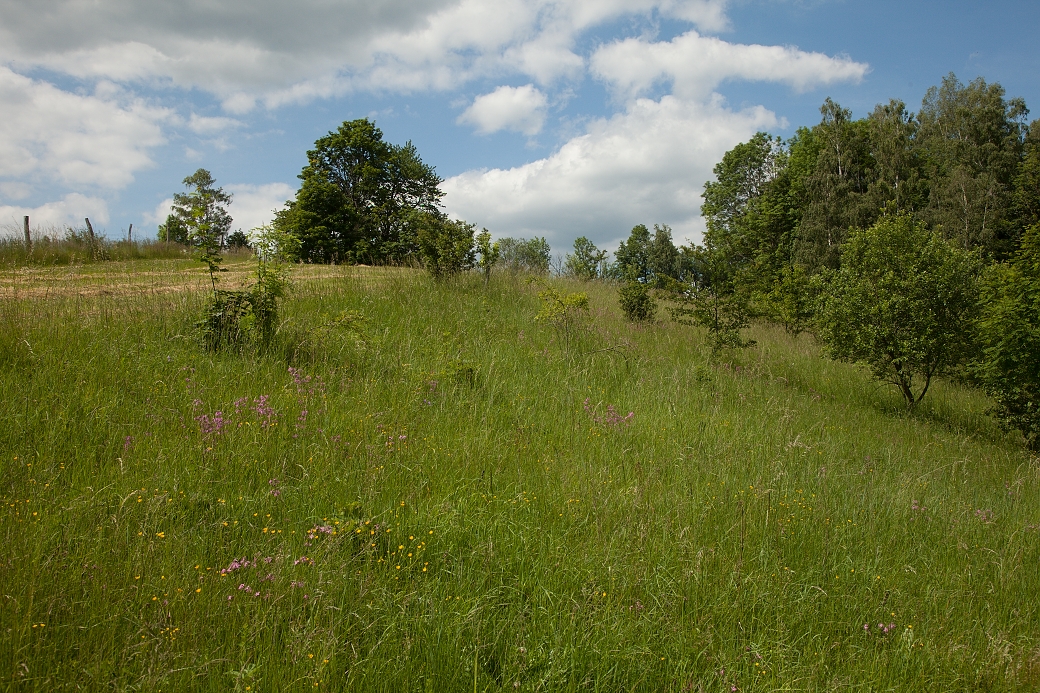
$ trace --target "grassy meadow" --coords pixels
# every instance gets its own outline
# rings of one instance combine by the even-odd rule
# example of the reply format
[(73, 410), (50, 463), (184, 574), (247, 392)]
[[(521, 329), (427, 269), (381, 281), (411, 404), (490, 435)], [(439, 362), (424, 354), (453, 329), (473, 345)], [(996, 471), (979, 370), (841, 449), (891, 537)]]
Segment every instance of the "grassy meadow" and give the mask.
[[(418, 270), (308, 265), (297, 269), (277, 343), (264, 353), (208, 353), (192, 333), (209, 282), (199, 265), (175, 258), (0, 270), (0, 691), (1040, 691), (1040, 462), (988, 418), (986, 398), (954, 383), (938, 382), (916, 412), (907, 415), (896, 390), (875, 384), (862, 369), (824, 360), (812, 338), (760, 324), (750, 331), (758, 346), (712, 360), (703, 331), (660, 318), (650, 326), (625, 322), (610, 284), (549, 280), (566, 291), (588, 290), (592, 307), (586, 324), (568, 334), (536, 321), (538, 287), (506, 273), (436, 283)], [(224, 286), (245, 282), (250, 264), (232, 261)]]

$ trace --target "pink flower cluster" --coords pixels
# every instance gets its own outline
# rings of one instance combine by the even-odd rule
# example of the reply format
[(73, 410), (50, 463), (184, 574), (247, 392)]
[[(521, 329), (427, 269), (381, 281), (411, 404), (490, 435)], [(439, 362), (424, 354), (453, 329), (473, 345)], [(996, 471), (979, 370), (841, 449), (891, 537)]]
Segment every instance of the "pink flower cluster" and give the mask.
[(251, 562), (245, 558), (240, 559), (233, 559), (227, 568), (222, 569), (220, 573), (222, 576), (230, 574), (240, 569), (251, 567), (255, 567), (255, 562)]
[(221, 411), (217, 411), (211, 416), (204, 414), (194, 418), (200, 425), (200, 429), (203, 435), (219, 435), (228, 422)]
[[(896, 625), (893, 623), (886, 624), (882, 623), (878, 623), (875, 630), (883, 635), (886, 635), (890, 632), (895, 629)], [(871, 628), (869, 623), (864, 623), (863, 626), (864, 631), (870, 632)]]

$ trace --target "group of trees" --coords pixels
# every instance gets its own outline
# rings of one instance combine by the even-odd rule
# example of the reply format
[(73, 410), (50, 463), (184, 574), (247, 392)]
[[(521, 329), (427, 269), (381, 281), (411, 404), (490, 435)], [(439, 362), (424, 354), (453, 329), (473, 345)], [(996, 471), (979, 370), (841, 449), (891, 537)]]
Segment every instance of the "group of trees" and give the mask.
[[(978, 79), (965, 86), (952, 75), (928, 91), (916, 115), (897, 100), (878, 106), (866, 117), (854, 121), (849, 111), (827, 98), (818, 125), (801, 128), (786, 142), (762, 132), (726, 153), (704, 190), (702, 212), (708, 226), (702, 245), (678, 249), (675, 274), (681, 280), (676, 315), (697, 316), (723, 342), (754, 316), (774, 321), (794, 331), (812, 329), (834, 358), (867, 364), (877, 378), (897, 386), (910, 408), (921, 400), (934, 376), (947, 375), (983, 386), (997, 401), (996, 413), (1004, 424), (1021, 430), (1033, 447), (1040, 447), (1040, 123), (1027, 124), (1028, 111), (1022, 99), (1007, 99), (1001, 86)], [(651, 281), (659, 274), (646, 254), (628, 262)], [(645, 228), (631, 237), (647, 248)], [(632, 255), (626, 244), (617, 257)]]

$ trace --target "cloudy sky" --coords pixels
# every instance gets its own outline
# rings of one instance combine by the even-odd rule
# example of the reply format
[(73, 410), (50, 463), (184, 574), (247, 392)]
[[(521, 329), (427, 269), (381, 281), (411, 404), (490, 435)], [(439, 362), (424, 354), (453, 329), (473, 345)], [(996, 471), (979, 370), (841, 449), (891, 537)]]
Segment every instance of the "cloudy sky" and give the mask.
[(153, 235), (183, 177), (204, 166), (234, 197), (235, 227), (256, 227), (294, 193), (307, 148), (346, 119), (372, 117), (391, 143), (412, 140), (443, 178), (447, 211), (503, 236), (544, 236), (560, 252), (581, 234), (611, 249), (635, 223), (670, 223), (679, 238), (698, 239), (700, 191), (723, 152), (760, 129), (788, 137), (797, 126), (817, 123), (819, 105), (828, 95), (861, 117), (879, 102), (899, 97), (916, 109), (925, 90), (951, 71), (965, 82), (982, 75), (1040, 110), (1040, 54), (1035, 41), (1040, 3), (814, 0), (165, 0), (0, 0), (0, 226), (15, 224), (27, 213), (37, 225), (91, 222), (115, 237), (133, 223), (136, 235)]

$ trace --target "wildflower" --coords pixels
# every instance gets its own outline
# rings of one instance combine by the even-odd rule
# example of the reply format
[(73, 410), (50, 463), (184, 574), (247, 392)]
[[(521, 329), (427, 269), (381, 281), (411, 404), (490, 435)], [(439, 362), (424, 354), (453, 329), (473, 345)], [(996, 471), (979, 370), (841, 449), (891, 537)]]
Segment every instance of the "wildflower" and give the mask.
[(254, 399), (254, 411), (259, 418), (262, 418), (261, 425), (273, 425), (276, 413), (268, 402), (270, 395), (262, 395), (258, 398)]
[(203, 414), (194, 418), (199, 423), (201, 431), (203, 435), (218, 435), (228, 422), (224, 418), (222, 411), (217, 411), (211, 416)]

